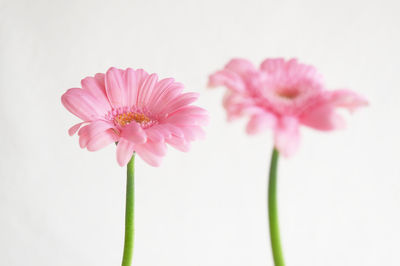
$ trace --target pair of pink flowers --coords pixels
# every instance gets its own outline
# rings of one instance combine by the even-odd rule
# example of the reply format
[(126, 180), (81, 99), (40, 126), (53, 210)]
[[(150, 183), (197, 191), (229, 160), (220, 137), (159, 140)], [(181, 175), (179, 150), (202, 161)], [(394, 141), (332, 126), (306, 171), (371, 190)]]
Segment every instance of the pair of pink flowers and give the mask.
[[(170, 78), (159, 80), (156, 74), (150, 75), (141, 69), (135, 70), (129, 68), (125, 70), (110, 68), (106, 74), (97, 74), (93, 77), (88, 77), (82, 80), (82, 88), (71, 88), (62, 97), (62, 102), (68, 110), (83, 120), (68, 131), (71, 136), (78, 131), (80, 146), (91, 151), (98, 150), (113, 142), (117, 142), (117, 161), (122, 166), (127, 164), (134, 152), (152, 166), (158, 166), (166, 152), (166, 143), (182, 151), (188, 151), (190, 142), (204, 136), (203, 126), (209, 121), (207, 111), (199, 107), (191, 105), (199, 96), (195, 93), (182, 93), (184, 86)], [(336, 108), (341, 107), (351, 111), (368, 103), (364, 98), (348, 90), (327, 91), (321, 77), (314, 67), (298, 63), (295, 59), (287, 61), (280, 59), (266, 59), (258, 69), (249, 61), (242, 59), (233, 59), (223, 69), (211, 75), (209, 81), (210, 86), (224, 86), (228, 88), (224, 101), (229, 120), (245, 115), (251, 116), (246, 129), (249, 134), (257, 133), (269, 128), (275, 132), (274, 140), (276, 148), (284, 155), (288, 156), (294, 153), (298, 147), (300, 138), (299, 127), (303, 125), (319, 130), (332, 130), (344, 127), (343, 118), (336, 112)]]

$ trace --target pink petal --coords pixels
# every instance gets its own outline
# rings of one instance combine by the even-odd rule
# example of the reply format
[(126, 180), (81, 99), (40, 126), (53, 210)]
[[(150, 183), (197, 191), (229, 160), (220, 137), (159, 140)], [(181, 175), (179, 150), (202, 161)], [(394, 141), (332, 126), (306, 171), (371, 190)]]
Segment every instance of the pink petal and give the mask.
[(118, 140), (116, 135), (115, 134), (112, 130), (109, 130), (102, 132), (91, 138), (87, 146), (87, 149), (90, 151), (96, 151), (103, 148), (108, 145), (117, 141)]
[(159, 114), (163, 112), (163, 110), (167, 108), (173, 100), (177, 98), (181, 93), (184, 87), (181, 83), (174, 82), (171, 84), (167, 85), (165, 84), (166, 87), (157, 87), (157, 90), (163, 90), (154, 98), (154, 102), (152, 101), (149, 106), (149, 107), (152, 111), (155, 114)]
[(234, 119), (243, 115), (251, 115), (266, 111), (262, 108), (257, 106), (253, 99), (245, 97), (244, 97), (238, 93), (233, 92), (228, 90), (224, 97), (223, 101), (223, 105), (227, 112), (227, 116), (229, 121)]
[(267, 59), (262, 62), (260, 68), (260, 69), (270, 73), (272, 73), (278, 70), (283, 68), (285, 64), (285, 60), (282, 58), (270, 58), (272, 59)]
[(150, 165), (156, 167), (157, 167), (161, 164), (162, 158), (162, 157), (157, 155), (151, 151), (146, 146), (142, 144), (143, 145), (138, 145), (135, 149), (136, 153), (146, 162)]
[(137, 88), (141, 88), (140, 87), (144, 82), (149, 75), (147, 72), (142, 69), (138, 69), (135, 71), (137, 80), (137, 84), (139, 84), (139, 87)]
[(328, 131), (337, 129), (341, 129), (345, 127), (345, 122), (343, 118), (338, 114), (334, 111), (334, 106), (330, 104), (321, 104), (313, 108), (307, 110), (300, 118), (301, 123), (312, 128), (319, 130)]
[(101, 106), (105, 113), (111, 110), (111, 106), (108, 100), (105, 89), (104, 82), (104, 78), (105, 78), (104, 74), (100, 73), (99, 73), (94, 77), (87, 77), (81, 81), (82, 88), (90, 92), (98, 105)]
[(149, 100), (150, 107), (149, 105), (149, 108), (151, 108), (150, 106), (153, 106), (153, 104), (158, 102), (159, 99), (169, 91), (170, 91), (170, 86), (174, 83), (174, 79), (172, 78), (166, 78), (161, 80), (156, 84), (156, 85), (152, 92), (152, 94)]
[(180, 128), (183, 131), (185, 140), (190, 141), (192, 141), (200, 139), (204, 139), (206, 134), (205, 135), (205, 131), (199, 126), (185, 126)]
[(334, 91), (328, 91), (325, 93), (329, 94), (329, 102), (333, 105), (337, 107), (340, 107), (348, 109), (349, 111), (353, 111), (358, 108), (361, 107), (366, 106), (368, 105), (368, 101), (363, 97), (356, 93), (349, 90), (336, 90)]
[(146, 79), (138, 91), (137, 104), (139, 108), (148, 108), (149, 105), (148, 102), (149, 99), (152, 94), (153, 90), (157, 83), (158, 79), (158, 78), (157, 74), (154, 74), (154, 73), (149, 76)]
[(123, 138), (135, 144), (141, 144), (146, 142), (147, 138), (146, 134), (139, 124), (134, 122), (133, 122), (129, 124), (124, 128), (123, 129), (121, 133), (121, 138)]
[(105, 113), (103, 106), (99, 105), (96, 99), (91, 95), (89, 91), (78, 88), (72, 88), (62, 95), (61, 101), (65, 108), (78, 117), (85, 121), (89, 121), (94, 120), (104, 115)]
[(209, 117), (205, 115), (194, 115), (180, 114), (176, 114), (169, 117), (164, 121), (167, 123), (168, 123), (176, 125), (207, 125), (207, 124), (209, 121)]
[(208, 124), (209, 120), (209, 116), (207, 111), (206, 110), (196, 106), (188, 106), (182, 108), (175, 112), (169, 115), (165, 120), (166, 124), (167, 123), (178, 125), (202, 125), (204, 126)]
[(180, 95), (170, 102), (164, 108), (160, 110), (160, 112), (165, 113), (171, 113), (177, 110), (190, 104), (196, 100), (199, 96), (199, 94), (197, 93), (185, 93)]
[(236, 59), (232, 59), (225, 67), (225, 69), (229, 70), (238, 74), (243, 77), (243, 75), (244, 77), (247, 73), (256, 71), (256, 69), (253, 64), (249, 60), (245, 59), (238, 58)]
[(274, 129), (277, 123), (277, 119), (276, 116), (270, 113), (266, 112), (258, 114), (252, 116), (247, 125), (247, 126), (246, 130), (248, 134), (256, 134), (261, 132), (267, 129)]
[[(145, 130), (146, 136), (147, 134), (147, 139), (151, 141), (156, 142), (164, 141), (164, 135), (159, 129), (160, 127), (156, 125), (156, 126), (151, 127)], [(170, 135), (166, 136), (169, 137)]]
[(300, 139), (299, 124), (297, 119), (293, 117), (285, 117), (281, 118), (275, 131), (275, 146), (283, 156), (287, 157), (293, 155), (297, 150), (299, 145)]
[(210, 75), (208, 84), (210, 88), (211, 87), (225, 86), (233, 91), (239, 92), (243, 92), (247, 89), (245, 83), (242, 78), (236, 73), (229, 70), (220, 70), (211, 75)]
[(72, 136), (76, 133), (83, 124), (87, 122), (82, 122), (77, 124), (76, 124), (69, 129), (68, 132), (69, 135)]
[(164, 135), (166, 138), (168, 134), (170, 136), (172, 135), (178, 137), (183, 137), (184, 135), (180, 127), (170, 124), (163, 124), (159, 126), (162, 127), (162, 131), (167, 135)]
[(103, 133), (109, 129), (113, 129), (114, 127), (112, 124), (106, 121), (102, 120), (97, 120), (81, 128), (78, 133), (79, 137), (79, 143), (81, 148), (85, 148), (91, 140), (93, 138), (97, 136), (98, 134)]
[(118, 163), (121, 167), (127, 165), (127, 164), (130, 160), (133, 154), (134, 150), (134, 144), (125, 139), (121, 138), (118, 143), (117, 146), (117, 161)]
[(165, 156), (165, 155), (167, 151), (167, 147), (165, 143), (163, 142), (147, 142), (144, 144), (140, 145), (141, 147), (154, 154), (158, 156)]
[(139, 83), (141, 77), (137, 78), (137, 71), (136, 73), (134, 69), (129, 68), (125, 70), (123, 77), (126, 89), (126, 103), (128, 107), (132, 107), (136, 105), (138, 88), (139, 88), (141, 84)]
[(187, 141), (183, 138), (181, 138), (174, 136), (173, 136), (165, 141), (173, 147), (183, 152), (188, 152), (190, 149), (190, 142)]
[(111, 104), (114, 108), (117, 108), (127, 106), (127, 89), (125, 86), (123, 76), (124, 73), (123, 70), (117, 69), (113, 67), (111, 67), (106, 73), (105, 77), (105, 81), (106, 93)]

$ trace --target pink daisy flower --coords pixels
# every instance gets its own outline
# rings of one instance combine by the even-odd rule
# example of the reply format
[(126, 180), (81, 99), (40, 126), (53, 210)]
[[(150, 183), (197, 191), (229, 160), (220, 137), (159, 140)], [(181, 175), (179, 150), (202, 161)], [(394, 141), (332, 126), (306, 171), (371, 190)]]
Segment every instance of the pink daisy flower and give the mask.
[(342, 108), (352, 111), (359, 107), (367, 105), (366, 99), (349, 90), (338, 90), (332, 91), (326, 90), (321, 76), (314, 67), (299, 63), (295, 58), (287, 61), (281, 58), (275, 59), (266, 59), (258, 69), (250, 62), (244, 59), (232, 59), (223, 70), (218, 71), (209, 77), (209, 86), (224, 86), (228, 88), (223, 104), (228, 114), (228, 119), (233, 119), (247, 114), (250, 118), (247, 127), (247, 133), (252, 134), (258, 133), (266, 129), (273, 129), (275, 146), (283, 155), (288, 156), (294, 153), (298, 148), (300, 137), (299, 126), (304, 125), (318, 130), (327, 131), (342, 128), (345, 120), (337, 113), (336, 108)]
[(73, 135), (78, 131), (80, 148), (86, 148), (90, 151), (95, 151), (117, 141), (117, 160), (120, 166), (126, 165), (135, 152), (150, 165), (158, 166), (166, 153), (168, 144), (177, 149), (185, 152), (189, 150), (190, 142), (204, 136), (204, 132), (202, 128), (208, 121), (207, 111), (199, 107), (191, 105), (198, 97), (198, 93), (182, 93), (184, 86), (170, 78), (159, 80), (157, 74), (149, 74), (141, 69), (134, 70), (130, 68), (125, 70), (110, 68), (105, 74), (99, 73), (92, 77), (87, 77), (81, 81), (82, 88), (72, 88), (62, 95), (62, 103), (73, 114), (84, 121), (69, 128), (69, 135)]

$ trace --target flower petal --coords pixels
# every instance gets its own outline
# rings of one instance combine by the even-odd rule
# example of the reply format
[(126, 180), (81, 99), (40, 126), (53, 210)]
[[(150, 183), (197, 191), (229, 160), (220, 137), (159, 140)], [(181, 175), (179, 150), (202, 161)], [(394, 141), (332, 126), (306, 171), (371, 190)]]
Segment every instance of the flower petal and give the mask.
[(195, 126), (182, 126), (180, 129), (183, 131), (185, 140), (189, 141), (193, 141), (199, 139), (204, 139), (206, 134), (205, 135), (205, 131), (199, 126), (193, 125)]
[(156, 85), (156, 86), (152, 92), (152, 94), (149, 100), (149, 108), (153, 107), (151, 106), (156, 106), (156, 104), (160, 98), (161, 97), (171, 90), (170, 86), (174, 84), (174, 79), (172, 78), (167, 78), (160, 80)]
[(183, 152), (188, 152), (190, 149), (190, 142), (187, 141), (183, 138), (178, 137), (174, 136), (173, 136), (166, 140), (166, 141), (168, 144), (177, 149)]
[(118, 143), (117, 146), (117, 161), (118, 163), (121, 167), (126, 165), (130, 160), (133, 154), (134, 150), (134, 144), (131, 142), (122, 138), (121, 138)]
[(106, 121), (102, 120), (97, 120), (81, 128), (78, 133), (79, 137), (79, 143), (81, 148), (85, 148), (91, 140), (99, 134), (104, 132), (108, 130), (109, 129), (113, 129), (114, 125)]
[(104, 112), (105, 113), (111, 110), (111, 106), (108, 100), (105, 89), (104, 82), (105, 75), (101, 73), (97, 73), (95, 77), (87, 77), (82, 80), (81, 83), (83, 89), (89, 91), (92, 95), (97, 104), (103, 108)]
[(83, 122), (76, 124), (69, 129), (68, 132), (69, 135), (72, 136), (77, 132), (84, 123), (85, 123), (87, 122)]
[(299, 124), (297, 119), (293, 117), (284, 117), (279, 120), (279, 122), (275, 131), (275, 146), (283, 156), (287, 157), (293, 155), (297, 150), (299, 145), (300, 139)]
[(270, 73), (272, 73), (280, 69), (283, 69), (285, 64), (285, 62), (284, 58), (270, 58), (263, 61), (260, 66), (260, 69)]
[(225, 69), (232, 71), (243, 77), (250, 72), (252, 72), (256, 71), (256, 69), (253, 64), (253, 63), (246, 59), (238, 58), (234, 58), (236, 59), (232, 59), (225, 67)]
[(331, 104), (321, 104), (306, 111), (300, 118), (301, 123), (312, 128), (319, 130), (328, 131), (337, 129), (341, 129), (345, 127), (345, 123), (344, 119), (340, 115), (335, 112), (335, 107)]
[(368, 101), (363, 97), (356, 93), (349, 90), (337, 90), (333, 91), (328, 91), (325, 93), (329, 94), (329, 102), (335, 106), (345, 108), (352, 112), (356, 109), (360, 107), (366, 106), (368, 105)]
[(171, 84), (165, 84), (162, 86), (157, 86), (157, 90), (160, 90), (160, 93), (157, 94), (157, 96), (154, 96), (154, 102), (152, 101), (149, 105), (149, 107), (155, 115), (162, 114), (163, 110), (167, 108), (173, 100), (177, 98), (181, 93), (184, 87), (181, 83), (174, 82)]
[(154, 73), (147, 77), (138, 91), (137, 101), (137, 105), (140, 109), (147, 108), (148, 108), (149, 105), (148, 101), (152, 94), (153, 90), (157, 84), (158, 78), (157, 74), (154, 74)]
[(244, 80), (236, 73), (229, 70), (220, 70), (211, 75), (210, 74), (208, 85), (209, 87), (213, 87), (224, 86), (233, 91), (238, 92), (243, 92), (246, 90), (246, 86)]
[(261, 132), (267, 129), (274, 129), (277, 123), (277, 119), (276, 116), (270, 113), (266, 112), (258, 114), (256, 114), (252, 116), (247, 125), (247, 126), (246, 130), (248, 134), (256, 134)]
[(113, 130), (109, 129), (109, 130), (102, 132), (98, 134), (91, 138), (87, 146), (87, 150), (90, 151), (96, 151), (103, 148), (112, 143), (116, 142), (118, 139), (118, 138), (114, 132)]
[(113, 67), (112, 67), (106, 72), (105, 79), (105, 85), (106, 93), (110, 102), (112, 106), (112, 107), (116, 108), (125, 107), (127, 104), (127, 89), (125, 86), (123, 77), (124, 71)]
[(138, 123), (132, 122), (129, 124), (124, 128), (123, 129), (121, 133), (121, 138), (123, 138), (135, 144), (141, 144), (146, 142), (147, 138), (145, 131), (144, 131)]
[(145, 132), (147, 136), (147, 139), (154, 142), (164, 141), (164, 136), (162, 132), (160, 132), (159, 128), (156, 124), (156, 126), (151, 127), (147, 129), (145, 129)]
[(157, 167), (161, 164), (162, 158), (162, 157), (152, 152), (155, 152), (149, 148), (146, 144), (140, 144), (142, 145), (137, 145), (135, 148), (136, 153), (146, 162), (150, 165), (156, 167)]
[(89, 91), (78, 88), (70, 88), (67, 92), (63, 94), (61, 100), (66, 109), (78, 117), (85, 121), (91, 121), (96, 119), (104, 115), (104, 110), (103, 106), (99, 105), (95, 98), (91, 95)]
[(189, 93), (185, 93), (180, 95), (168, 103), (164, 108), (160, 110), (160, 112), (168, 114), (169, 113), (175, 112), (177, 110), (190, 104), (196, 100), (200, 96), (198, 95), (200, 94), (191, 92)]
[(123, 78), (125, 84), (126, 92), (126, 103), (127, 107), (132, 107), (136, 105), (138, 88), (139, 88), (140, 84), (140, 76), (138, 79), (136, 71), (131, 68), (127, 68), (124, 73)]

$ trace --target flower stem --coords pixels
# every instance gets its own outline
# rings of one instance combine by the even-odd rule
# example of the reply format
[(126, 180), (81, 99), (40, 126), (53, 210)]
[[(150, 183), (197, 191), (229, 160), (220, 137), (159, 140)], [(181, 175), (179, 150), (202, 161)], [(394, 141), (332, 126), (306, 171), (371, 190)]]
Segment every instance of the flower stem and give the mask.
[(122, 266), (131, 266), (132, 264), (134, 245), (134, 231), (135, 233), (134, 226), (134, 157), (134, 153), (127, 166), (127, 178), (126, 197), (126, 201), (125, 224), (125, 229), (124, 250), (123, 255)]
[(277, 167), (279, 154), (277, 149), (274, 147), (271, 158), (269, 177), (268, 194), (268, 204), (269, 218), (270, 234), (271, 244), (274, 262), (275, 266), (285, 266), (281, 245), (279, 227), (278, 219), (277, 196)]

